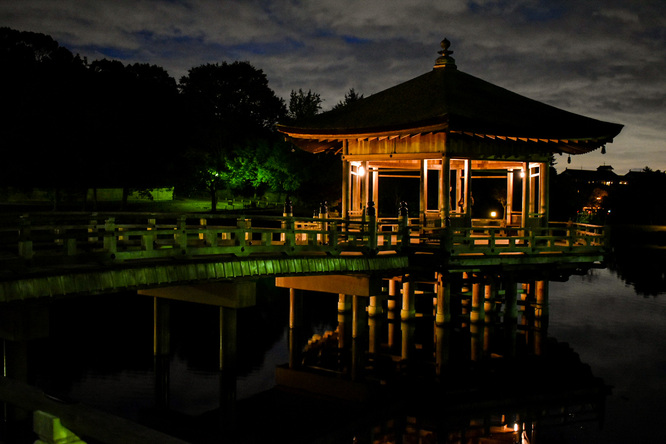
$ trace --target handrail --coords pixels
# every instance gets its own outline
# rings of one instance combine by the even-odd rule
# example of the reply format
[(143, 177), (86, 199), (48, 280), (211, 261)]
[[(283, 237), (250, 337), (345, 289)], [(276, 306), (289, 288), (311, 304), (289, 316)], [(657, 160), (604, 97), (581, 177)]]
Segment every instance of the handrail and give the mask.
[(378, 218), (367, 215), (359, 219), (347, 220), (338, 218), (281, 216), (180, 213), (88, 213), (54, 214), (23, 215), (12, 226), (5, 221), (0, 230), (0, 258), (15, 258), (32, 263), (63, 260), (116, 261), (220, 255), (246, 256), (252, 254), (364, 254), (444, 251), (449, 256), (474, 254), (495, 255), (510, 253), (536, 254), (548, 252), (563, 253), (601, 251), (604, 241), (603, 227), (577, 223), (552, 223), (544, 227), (521, 228), (508, 226), (438, 227), (423, 226), (415, 218)]

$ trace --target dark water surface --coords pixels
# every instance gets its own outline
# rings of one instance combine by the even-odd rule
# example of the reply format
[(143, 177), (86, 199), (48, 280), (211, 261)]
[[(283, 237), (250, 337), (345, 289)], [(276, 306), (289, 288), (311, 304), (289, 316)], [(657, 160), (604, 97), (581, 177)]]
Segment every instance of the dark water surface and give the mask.
[[(565, 283), (550, 283), (550, 321), (549, 334), (559, 340), (568, 342), (580, 356), (581, 360), (590, 366), (594, 374), (612, 387), (612, 394), (607, 398), (605, 417), (601, 429), (591, 433), (591, 442), (606, 443), (647, 443), (666, 442), (666, 429), (663, 424), (666, 411), (666, 294), (652, 289), (653, 295), (638, 295), (635, 288), (618, 278), (617, 274), (607, 269), (593, 271), (587, 276), (575, 276)], [(666, 267), (662, 261), (662, 270)]]
[[(290, 427), (311, 427), (297, 415), (331, 416), (330, 429), (351, 429), (326, 442), (350, 442), (363, 425), (349, 426), (358, 413), (331, 400), (300, 398), (298, 393), (275, 402), (276, 367), (289, 362), (288, 294), (264, 282), (258, 288), (258, 306), (238, 312), (238, 342), (235, 383), (219, 370), (219, 311), (214, 307), (171, 301), (171, 354), (160, 363), (153, 358), (153, 299), (128, 293), (53, 301), (50, 305), (50, 337), (31, 342), (28, 352), (28, 381), (48, 392), (114, 413), (195, 442), (259, 442), (258, 436), (272, 436), (276, 442), (309, 442), (294, 430), (294, 440), (280, 422), (290, 421)], [(666, 293), (664, 289), (666, 267), (662, 257), (636, 256), (636, 260), (589, 272), (586, 276), (573, 276), (566, 282), (551, 282), (548, 336), (570, 348), (597, 378), (613, 388), (600, 408), (594, 408), (590, 417), (582, 421), (573, 419), (561, 426), (535, 430), (532, 442), (641, 443), (666, 442), (666, 431), (662, 423), (666, 410)], [(307, 338), (337, 328), (337, 295), (319, 295), (305, 299), (303, 337)], [(558, 383), (556, 370), (546, 381), (533, 374), (525, 379), (546, 387)], [(240, 418), (238, 427), (228, 429), (230, 410)], [(469, 337), (456, 332), (453, 341), (462, 338), (462, 349), (468, 349)], [(238, 410), (230, 409), (228, 399), (235, 389)], [(357, 442), (373, 442), (366, 432)], [(440, 433), (436, 442), (453, 442)], [(384, 418), (374, 418), (375, 424), (388, 424)], [(422, 434), (422, 442), (429, 442), (433, 435)], [(432, 402), (427, 392), (419, 395)], [(440, 407), (448, 400), (435, 400)], [(273, 432), (258, 429), (273, 427)], [(0, 442), (12, 442), (5, 436)], [(168, 380), (167, 389), (160, 381)]]

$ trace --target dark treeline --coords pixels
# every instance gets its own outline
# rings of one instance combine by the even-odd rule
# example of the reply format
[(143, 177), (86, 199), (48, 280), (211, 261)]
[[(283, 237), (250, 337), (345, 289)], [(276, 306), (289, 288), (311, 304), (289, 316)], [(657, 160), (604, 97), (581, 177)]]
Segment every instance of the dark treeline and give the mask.
[(73, 54), (47, 35), (0, 28), (0, 89), (2, 99), (0, 185), (23, 188), (66, 189), (114, 188), (137, 189), (171, 186), (182, 196), (206, 193), (215, 201), (216, 196), (260, 196), (269, 191), (297, 199), (310, 206), (322, 200), (338, 197), (340, 167), (327, 156), (315, 156), (293, 149), (275, 130), (275, 123), (303, 113), (297, 107), (319, 111), (321, 100), (318, 94), (293, 93), (289, 106), (270, 89), (265, 73), (246, 62), (224, 62), (194, 67), (177, 82), (160, 66), (138, 63), (126, 65), (118, 61), (105, 59), (92, 62)]

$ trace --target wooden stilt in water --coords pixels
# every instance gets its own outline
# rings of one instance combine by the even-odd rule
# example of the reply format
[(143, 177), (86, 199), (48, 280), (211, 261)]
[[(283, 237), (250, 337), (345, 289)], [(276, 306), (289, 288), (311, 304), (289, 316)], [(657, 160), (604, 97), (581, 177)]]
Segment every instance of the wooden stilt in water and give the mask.
[(404, 321), (409, 320), (415, 317), (415, 312), (414, 289), (413, 284), (408, 277), (403, 278), (402, 291), (402, 302), (401, 319)]

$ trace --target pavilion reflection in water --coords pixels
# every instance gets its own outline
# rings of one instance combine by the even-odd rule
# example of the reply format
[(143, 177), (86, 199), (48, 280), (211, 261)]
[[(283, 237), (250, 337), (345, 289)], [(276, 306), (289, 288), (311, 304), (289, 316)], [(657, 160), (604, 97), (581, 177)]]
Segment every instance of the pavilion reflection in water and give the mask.
[[(549, 422), (565, 422), (583, 416), (600, 417), (605, 388), (567, 346), (548, 339), (548, 282), (591, 267), (603, 259), (603, 236), (590, 226), (568, 231), (567, 239), (557, 238), (558, 227), (572, 230), (573, 223), (554, 224), (549, 215), (550, 171), (554, 154), (578, 155), (605, 148), (620, 132), (623, 126), (577, 115), (519, 95), (458, 70), (448, 40), (444, 39), (432, 71), (338, 109), (277, 127), (288, 141), (306, 151), (340, 153), (342, 166), (341, 223), (350, 226), (355, 220), (369, 220), (367, 232), (381, 231), (381, 241), (368, 243), (369, 254), (387, 253), (385, 232), (403, 233), (400, 254), (407, 255), (410, 264), (401, 270), (320, 276), (276, 277), (276, 286), (290, 289), (290, 365), (278, 369), (278, 383), (295, 389), (377, 406), (386, 413), (355, 439), (362, 442), (517, 442), (524, 438), (535, 443), (538, 429)], [(307, 342), (299, 336), (302, 291), (338, 293), (339, 322), (336, 330)], [(398, 221), (388, 217), (399, 213)]]
[[(419, 285), (416, 317), (401, 321), (399, 305), (393, 297), (385, 298), (380, 308), (371, 315), (361, 298), (354, 298), (351, 304), (338, 303), (338, 324), (334, 330), (307, 338), (302, 337), (297, 307), (293, 307), (290, 334), (290, 363), (277, 368), (277, 386), (344, 403), (351, 409), (359, 407), (372, 413), (359, 417), (353, 425), (342, 424), (332, 438), (348, 442), (389, 443), (413, 442), (468, 443), (539, 442), (539, 432), (557, 427), (602, 422), (607, 388), (568, 345), (547, 336), (548, 316), (537, 303), (529, 284), (520, 287), (515, 319), (511, 308), (501, 296), (485, 302), (483, 318), (473, 315), (471, 288), (475, 283), (462, 281), (458, 293), (460, 302), (450, 324), (442, 325), (436, 322), (435, 293), (429, 283)], [(291, 301), (300, 304), (299, 298), (317, 298), (318, 294), (306, 292)]]

